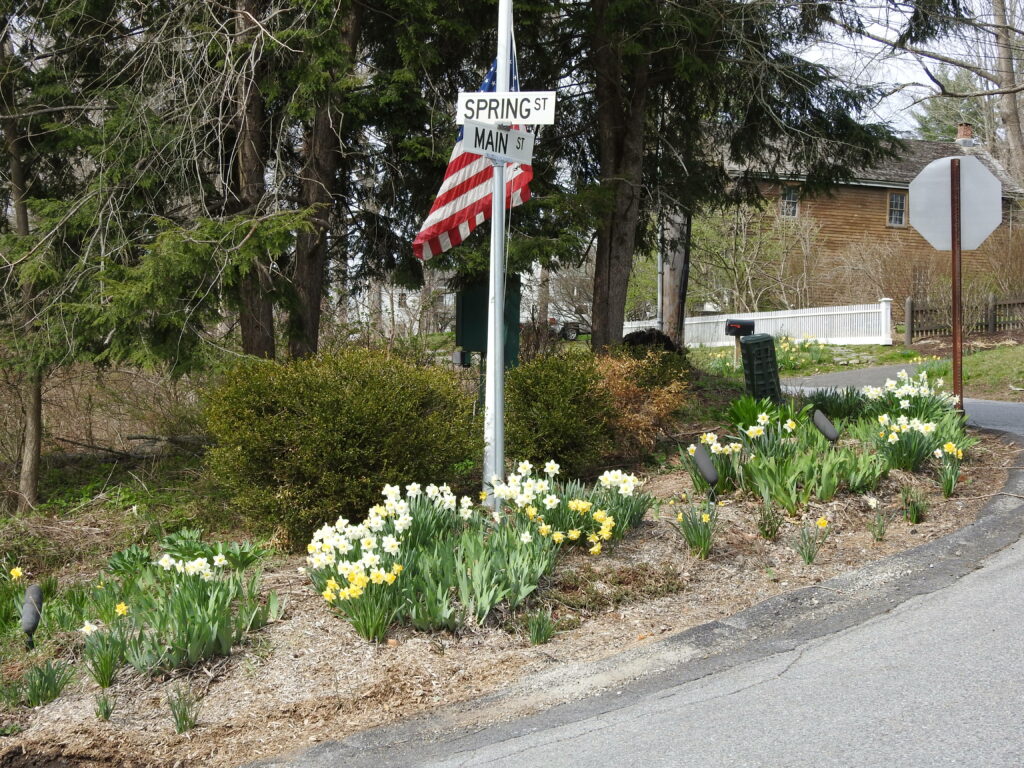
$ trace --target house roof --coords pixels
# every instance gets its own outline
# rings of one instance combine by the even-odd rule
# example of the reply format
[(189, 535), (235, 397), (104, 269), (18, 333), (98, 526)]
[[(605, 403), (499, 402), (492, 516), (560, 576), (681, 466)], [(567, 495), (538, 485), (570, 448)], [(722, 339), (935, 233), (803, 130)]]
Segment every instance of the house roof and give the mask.
[[(982, 145), (963, 146), (951, 141), (934, 141), (910, 139), (902, 139), (903, 149), (896, 157), (886, 159), (871, 167), (862, 169), (856, 173), (854, 180), (844, 184), (893, 188), (906, 188), (922, 169), (934, 160), (945, 157), (969, 155), (977, 158), (1001, 181), (1003, 198), (1024, 198), (1024, 188), (1014, 180), (998, 161)], [(792, 167), (788, 172), (782, 171), (782, 177), (797, 180), (804, 178), (804, 173)], [(734, 164), (727, 164), (727, 170), (738, 174), (742, 168)]]
[(873, 186), (906, 187), (926, 165), (939, 158), (962, 155), (975, 156), (998, 178), (1002, 185), (1004, 197), (1024, 197), (1024, 188), (1015, 182), (997, 160), (981, 146), (962, 146), (950, 141), (933, 141), (908, 139), (903, 141), (904, 147), (903, 151), (899, 156), (885, 160), (873, 167), (864, 169), (857, 174), (855, 183)]

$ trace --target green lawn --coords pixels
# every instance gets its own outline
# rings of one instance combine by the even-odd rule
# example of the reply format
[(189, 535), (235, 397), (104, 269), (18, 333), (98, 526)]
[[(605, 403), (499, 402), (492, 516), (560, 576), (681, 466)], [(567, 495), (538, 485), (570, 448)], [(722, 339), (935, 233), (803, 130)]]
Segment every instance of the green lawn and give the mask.
[[(1024, 347), (1014, 345), (982, 350), (963, 356), (964, 397), (1019, 402), (1024, 402), (1024, 373)], [(952, 368), (951, 361), (947, 359), (929, 361), (925, 366), (931, 376), (945, 377), (947, 390), (952, 388)]]
[[(808, 375), (857, 368), (894, 364), (924, 362), (918, 352), (896, 345), (830, 345), (781, 337), (776, 340), (776, 352), (781, 376)], [(733, 366), (734, 352), (733, 347), (693, 347), (688, 349), (688, 356), (693, 365), (702, 370), (726, 377), (742, 378), (742, 366)]]

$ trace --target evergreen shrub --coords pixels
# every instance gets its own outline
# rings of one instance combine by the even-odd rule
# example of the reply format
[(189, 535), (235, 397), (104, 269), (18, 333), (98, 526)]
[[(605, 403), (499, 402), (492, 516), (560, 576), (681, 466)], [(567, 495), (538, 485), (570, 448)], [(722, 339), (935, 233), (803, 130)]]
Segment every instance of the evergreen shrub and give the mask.
[(682, 372), (672, 364), (682, 356), (648, 348), (649, 354), (639, 358), (628, 355), (611, 355), (598, 358), (597, 363), (605, 388), (611, 396), (614, 416), (613, 423), (614, 455), (620, 459), (635, 460), (644, 456), (652, 450), (670, 417), (684, 405), (686, 400), (686, 383)]
[(210, 474), (233, 494), (235, 509), (253, 523), (266, 529), (284, 528), (292, 545), (304, 545), (314, 530), (343, 516), (354, 522), (364, 518), (369, 507), (379, 500), (381, 486), (440, 478), (458, 488), (469, 484), (482, 456), (482, 428), (473, 415), (473, 395), (460, 390), (452, 375), (444, 370), (416, 366), (380, 350), (349, 348), (327, 355), (287, 363), (247, 360), (230, 371), (206, 395), (207, 426), (216, 443), (207, 456)]
[(605, 385), (595, 357), (588, 352), (575, 351), (569, 354), (540, 356), (529, 362), (509, 370), (506, 377), (506, 455), (518, 459), (528, 459), (536, 464), (552, 459), (562, 466), (563, 472), (570, 476), (592, 476), (613, 447), (614, 413), (612, 397)]

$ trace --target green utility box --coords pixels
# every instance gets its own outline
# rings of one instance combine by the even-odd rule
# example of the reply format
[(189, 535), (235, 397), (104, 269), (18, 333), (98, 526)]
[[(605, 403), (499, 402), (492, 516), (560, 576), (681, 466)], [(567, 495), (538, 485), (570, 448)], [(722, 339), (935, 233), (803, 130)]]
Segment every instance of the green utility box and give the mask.
[(753, 334), (740, 339), (746, 391), (755, 398), (769, 397), (775, 402), (780, 402), (782, 397), (777, 361), (773, 337), (768, 334)]
[[(487, 354), (487, 324), (489, 283), (485, 280), (462, 287), (456, 295), (456, 319), (455, 323), (456, 345), (466, 351)], [(520, 344), (520, 331), (519, 320), (521, 300), (521, 280), (518, 274), (506, 275), (504, 305), (504, 324), (505, 328), (504, 363), (506, 368), (514, 366), (518, 363)]]

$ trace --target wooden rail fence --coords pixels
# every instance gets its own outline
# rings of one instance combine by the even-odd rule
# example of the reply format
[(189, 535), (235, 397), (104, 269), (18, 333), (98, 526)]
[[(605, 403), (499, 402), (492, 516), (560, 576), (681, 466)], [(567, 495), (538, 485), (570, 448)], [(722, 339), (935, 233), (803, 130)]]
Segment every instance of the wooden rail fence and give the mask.
[[(964, 333), (993, 333), (1006, 330), (1024, 329), (1024, 296), (1012, 297), (997, 297), (990, 293), (985, 304), (964, 304), (962, 311)], [(935, 336), (951, 334), (951, 310), (950, 306), (932, 307), (921, 305), (908, 296), (905, 308), (905, 328), (904, 343), (909, 346), (914, 339)]]

